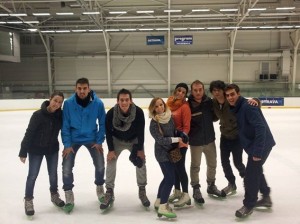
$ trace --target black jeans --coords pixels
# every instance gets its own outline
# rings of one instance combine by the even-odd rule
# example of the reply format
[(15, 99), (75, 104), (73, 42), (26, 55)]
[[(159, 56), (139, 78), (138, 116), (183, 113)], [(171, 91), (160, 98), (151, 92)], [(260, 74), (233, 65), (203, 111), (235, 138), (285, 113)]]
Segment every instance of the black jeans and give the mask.
[(222, 167), (224, 172), (225, 176), (229, 183), (235, 183), (235, 177), (232, 170), (230, 163), (230, 155), (232, 152), (233, 162), (235, 166), (239, 172), (239, 175), (243, 178), (245, 175), (245, 166), (243, 163), (242, 159), (243, 149), (238, 138), (230, 140), (231, 139), (227, 139), (223, 136), (221, 136), (220, 143), (220, 151)]
[(182, 158), (176, 163), (175, 164), (175, 189), (181, 190), (180, 186), (181, 184), (182, 190), (182, 191), (188, 193), (188, 177), (185, 166), (185, 161), (186, 157), (187, 147), (184, 147), (180, 148), (180, 149), (182, 156)]
[(252, 208), (254, 207), (256, 203), (258, 198), (257, 197), (259, 191), (264, 195), (266, 196), (270, 194), (270, 188), (267, 184), (265, 177), (263, 173), (263, 165), (265, 162), (270, 152), (268, 149), (268, 153), (259, 161), (255, 161), (254, 162), (252, 154), (248, 156), (248, 160), (246, 168), (246, 172), (244, 180), (245, 190), (245, 197), (243, 201), (244, 206), (248, 208)]

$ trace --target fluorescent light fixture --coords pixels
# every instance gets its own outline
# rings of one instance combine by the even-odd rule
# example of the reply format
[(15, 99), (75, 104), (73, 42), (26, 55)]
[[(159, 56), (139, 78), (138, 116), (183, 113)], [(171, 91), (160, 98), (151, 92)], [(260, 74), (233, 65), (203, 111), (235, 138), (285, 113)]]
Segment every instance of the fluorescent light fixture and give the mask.
[(154, 10), (145, 10), (143, 11), (137, 11), (135, 12), (141, 14), (144, 13), (146, 14), (149, 13), (147, 14), (154, 13)]
[(171, 30), (178, 31), (188, 30), (188, 28), (174, 28)]
[(249, 8), (248, 11), (264, 11), (267, 9), (265, 8)]
[(74, 13), (72, 12), (57, 12), (56, 15), (74, 15)]
[(239, 29), (240, 27), (231, 26), (233, 27), (229, 26), (227, 27), (223, 27), (226, 29)]
[(37, 16), (50, 16), (50, 13), (32, 13), (32, 15)]
[(81, 14), (86, 15), (97, 15), (101, 13), (99, 12), (84, 12)]
[(0, 21), (0, 24), (6, 24), (6, 22), (2, 21)]
[(233, 8), (230, 8), (226, 9), (221, 9), (218, 11), (223, 12), (235, 12), (239, 10), (234, 8)]
[(153, 31), (155, 29), (151, 28), (141, 28), (137, 30), (141, 31)]
[(24, 21), (24, 23), (31, 24), (36, 24), (40, 22), (38, 21)]
[(104, 31), (109, 32), (117, 32), (121, 30), (119, 29), (107, 29)]
[(10, 24), (22, 24), (24, 22), (20, 21), (8, 21), (5, 23)]
[(202, 27), (193, 27), (188, 29), (192, 30), (204, 30), (206, 28)]
[(240, 28), (244, 29), (257, 29), (257, 27), (255, 26), (244, 26)]
[(55, 31), (53, 30), (44, 30), (39, 32), (43, 33), (55, 33)]
[(59, 33), (70, 33), (72, 31), (68, 30), (57, 30), (54, 32)]
[(154, 30), (161, 31), (168, 31), (170, 29), (168, 28), (157, 28)]
[(223, 29), (223, 27), (207, 27), (207, 30), (219, 30)]
[(282, 29), (290, 29), (294, 27), (295, 26), (289, 25), (284, 25), (280, 26), (277, 26), (277, 28)]
[(126, 29), (122, 29), (120, 30), (125, 32), (128, 31), (136, 31), (138, 29), (132, 28), (127, 28)]
[(295, 7), (277, 7), (276, 10), (291, 10), (295, 9)]
[(34, 28), (29, 28), (31, 29), (27, 29), (28, 31), (35, 32), (38, 30)]
[(110, 11), (109, 14), (125, 14), (128, 12), (124, 11)]
[(208, 12), (211, 10), (209, 9), (192, 9), (192, 12)]
[(90, 29), (87, 31), (92, 32), (102, 32), (104, 30), (100, 29)]
[(70, 30), (73, 32), (86, 32), (88, 30), (83, 29), (80, 29), (76, 30)]
[(78, 4), (70, 4), (70, 7), (75, 7), (73, 8), (80, 7), (82, 6)]
[(25, 13), (11, 13), (8, 15), (13, 16), (27, 16), (27, 14)]
[(170, 9), (169, 10), (165, 10), (163, 11), (169, 13), (182, 12), (182, 10), (174, 10)]
[(1, 13), (0, 16), (9, 16), (9, 14)]
[(276, 27), (274, 26), (261, 26), (258, 28), (263, 29), (274, 29)]

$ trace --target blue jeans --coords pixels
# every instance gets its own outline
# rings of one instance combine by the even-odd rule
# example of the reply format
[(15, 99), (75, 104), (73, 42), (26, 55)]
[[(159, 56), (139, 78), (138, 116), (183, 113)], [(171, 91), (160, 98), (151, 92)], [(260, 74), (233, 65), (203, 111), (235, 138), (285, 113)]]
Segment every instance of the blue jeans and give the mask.
[[(25, 196), (27, 198), (33, 198), (33, 193), (36, 180), (40, 170), (41, 165), (44, 155), (38, 155), (29, 153), (29, 170), (26, 183)], [(55, 153), (50, 155), (45, 155), (49, 177), (50, 187), (50, 192), (57, 192), (58, 188), (57, 181), (57, 176), (58, 156), (58, 152)]]
[[(75, 158), (78, 151), (82, 144), (74, 144), (72, 147), (74, 151), (74, 153), (70, 153), (67, 157), (63, 158), (62, 167), (63, 171), (63, 187), (64, 191), (72, 190), (74, 186), (73, 182), (74, 182), (73, 172), (73, 168), (75, 163)], [(99, 153), (96, 149), (92, 148), (92, 144), (85, 144), (84, 146), (87, 148), (93, 160), (93, 162), (95, 169), (95, 179), (94, 183), (97, 185), (103, 185), (105, 181), (104, 178), (105, 169), (104, 164), (104, 158), (103, 153)]]
[(164, 177), (159, 186), (157, 197), (158, 198), (160, 198), (160, 204), (164, 204), (168, 202), (168, 199), (170, 195), (172, 188), (175, 182), (175, 167), (174, 163), (168, 162), (159, 162), (160, 167)]

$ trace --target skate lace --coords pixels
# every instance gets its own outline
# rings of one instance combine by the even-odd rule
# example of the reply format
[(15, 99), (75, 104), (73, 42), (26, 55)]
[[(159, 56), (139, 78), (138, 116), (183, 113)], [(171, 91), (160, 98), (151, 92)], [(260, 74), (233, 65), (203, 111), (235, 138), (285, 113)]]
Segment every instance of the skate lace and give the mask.
[(34, 200), (25, 200), (25, 209), (28, 211), (33, 211), (34, 210), (33, 201)]
[(104, 191), (103, 186), (98, 185), (96, 189), (96, 192), (98, 197), (102, 197), (104, 195)]
[(139, 197), (142, 202), (146, 202), (149, 201), (146, 195), (146, 193), (145, 189), (140, 189), (139, 192)]
[(66, 199), (66, 203), (69, 204), (69, 203), (73, 204), (74, 202), (74, 196), (72, 191), (70, 190), (71, 191), (66, 191), (65, 193)]
[(59, 193), (53, 193), (55, 194), (51, 194), (51, 201), (55, 203), (55, 204), (59, 204), (63, 201), (60, 199), (60, 197)]
[(199, 189), (198, 189), (194, 190), (193, 198), (194, 197), (196, 199), (201, 199), (202, 197), (202, 195)]

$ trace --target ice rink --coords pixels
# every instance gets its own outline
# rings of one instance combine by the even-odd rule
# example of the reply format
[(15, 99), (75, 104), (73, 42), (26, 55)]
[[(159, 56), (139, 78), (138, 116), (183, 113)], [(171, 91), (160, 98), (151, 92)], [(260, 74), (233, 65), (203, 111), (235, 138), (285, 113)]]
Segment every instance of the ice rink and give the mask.
[[(0, 171), (1, 186), (0, 195), (0, 224), (46, 223), (65, 224), (120, 223), (124, 224), (143, 223), (161, 223), (165, 221), (178, 223), (193, 224), (223, 224), (239, 222), (249, 223), (300, 224), (300, 196), (299, 192), (300, 180), (300, 148), (299, 144), (300, 132), (300, 109), (262, 109), (265, 115), (277, 144), (273, 149), (264, 167), (267, 180), (272, 190), (271, 194), (273, 202), (273, 209), (261, 210), (255, 210), (249, 218), (241, 220), (235, 218), (235, 211), (241, 207), (244, 193), (241, 179), (237, 175), (237, 193), (223, 200), (219, 200), (209, 197), (206, 192), (206, 181), (205, 177), (206, 167), (204, 159), (202, 162), (200, 176), (202, 186), (201, 190), (206, 202), (203, 207), (193, 206), (176, 210), (178, 218), (172, 221), (158, 218), (153, 206), (156, 197), (157, 189), (162, 177), (158, 164), (154, 157), (153, 140), (149, 132), (149, 119), (145, 110), (146, 121), (145, 140), (145, 146), (148, 176), (147, 194), (152, 203), (149, 211), (143, 208), (138, 198), (138, 190), (135, 178), (135, 167), (128, 161), (129, 151), (123, 152), (119, 158), (116, 183), (114, 207), (108, 213), (102, 213), (99, 208), (99, 204), (96, 197), (93, 175), (94, 171), (91, 159), (87, 151), (83, 146), (78, 152), (74, 170), (75, 186), (73, 190), (75, 197), (75, 208), (71, 214), (66, 214), (51, 203), (50, 199), (48, 178), (44, 159), (36, 184), (34, 196), (35, 216), (29, 221), (24, 212), (23, 200), (28, 167), (27, 160), (25, 165), (21, 163), (18, 157), (21, 142), (33, 111), (18, 111), (0, 112), (1, 134), (0, 148), (1, 152), (0, 163), (2, 167)], [(219, 157), (219, 132), (218, 123), (215, 123), (216, 141), (218, 152), (218, 163), (216, 184), (220, 189), (226, 186), (227, 182), (223, 174)], [(61, 171), (61, 157), (58, 169), (60, 193), (63, 199)], [(190, 164), (190, 155), (188, 151), (186, 165), (188, 172)], [(105, 156), (107, 152), (107, 147), (104, 143)], [(193, 189), (189, 188), (190, 197)]]

